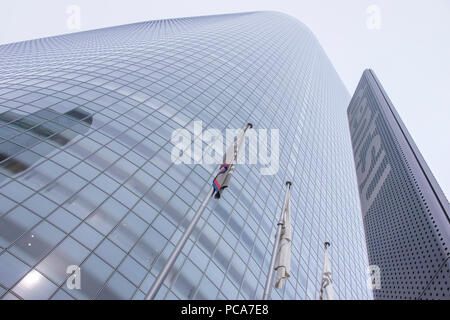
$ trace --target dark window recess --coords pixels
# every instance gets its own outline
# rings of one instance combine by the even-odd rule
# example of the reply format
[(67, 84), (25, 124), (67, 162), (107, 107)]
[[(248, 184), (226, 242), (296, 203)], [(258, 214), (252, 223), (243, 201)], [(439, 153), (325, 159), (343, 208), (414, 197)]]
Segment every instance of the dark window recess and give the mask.
[[(34, 147), (46, 140), (55, 148), (45, 150), (45, 154), (40, 153), (42, 157), (57, 148), (65, 145), (78, 135), (87, 133), (93, 121), (93, 116), (86, 111), (80, 108), (75, 108), (63, 114), (59, 113), (47, 108), (25, 116), (19, 114), (11, 111), (0, 114), (0, 136), (9, 135), (11, 140), (0, 143), (0, 172), (9, 176), (13, 176), (27, 169), (40, 159), (40, 156), (32, 157), (21, 157), (20, 154), (28, 148)], [(77, 130), (67, 130), (75, 128)]]

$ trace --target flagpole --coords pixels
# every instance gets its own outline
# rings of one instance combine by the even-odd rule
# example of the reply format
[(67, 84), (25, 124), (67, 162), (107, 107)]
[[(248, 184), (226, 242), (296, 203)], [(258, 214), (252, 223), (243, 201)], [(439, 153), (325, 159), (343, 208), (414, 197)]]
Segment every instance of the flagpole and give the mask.
[(214, 188), (211, 188), (205, 199), (186, 230), (175, 248), (168, 259), (166, 264), (156, 279), (151, 288), (147, 296), (146, 295), (146, 300), (153, 300), (160, 288), (177, 258), (193, 230), (214, 192)]
[(289, 190), (292, 182), (288, 181), (286, 183), (287, 188), (285, 198), (284, 204), (281, 212), (277, 226), (274, 245), (273, 248), (268, 277), (267, 277), (264, 291), (263, 300), (269, 300), (271, 293), (274, 270), (275, 266), (276, 258), (278, 251), (281, 233), (282, 228), (284, 224), (284, 220), (283, 217), (287, 200), (288, 194), (288, 188)]
[[(185, 244), (189, 238), (208, 203), (210, 199), (213, 195), (215, 191), (214, 187), (212, 187), (198, 210), (187, 228), (171, 254), (162, 270), (154, 282), (149, 292), (146, 297), (146, 300), (153, 300), (164, 282), (169, 272), (179, 255)], [(252, 128), (252, 124), (248, 122), (244, 130), (244, 136), (247, 129)], [(237, 162), (237, 154), (234, 156), (236, 157), (233, 162)], [(232, 166), (236, 163), (231, 163)], [(239, 150), (234, 149), (238, 152)]]
[[(324, 292), (323, 283), (323, 278), (322, 280), (320, 292), (319, 300), (323, 300), (323, 290)], [(330, 242), (325, 242), (324, 245), (325, 251), (325, 255), (327, 254), (327, 250), (330, 245), (331, 245)]]

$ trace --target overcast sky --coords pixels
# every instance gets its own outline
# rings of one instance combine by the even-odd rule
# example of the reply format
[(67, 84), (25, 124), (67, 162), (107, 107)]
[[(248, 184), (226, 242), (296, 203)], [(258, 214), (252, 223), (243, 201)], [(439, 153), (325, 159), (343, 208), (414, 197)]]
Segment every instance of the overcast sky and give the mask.
[(409, 0), (313, 0), (159, 0), (1, 0), (0, 5), (0, 44), (8, 43), (77, 31), (77, 23), (68, 19), (74, 12), (69, 6), (76, 5), (80, 10), (80, 31), (141, 21), (168, 18), (262, 10), (276, 10), (292, 15), (307, 25), (318, 38), (348, 89), (352, 95), (364, 68), (373, 68), (448, 198), (450, 193), (450, 0), (419, 1)]

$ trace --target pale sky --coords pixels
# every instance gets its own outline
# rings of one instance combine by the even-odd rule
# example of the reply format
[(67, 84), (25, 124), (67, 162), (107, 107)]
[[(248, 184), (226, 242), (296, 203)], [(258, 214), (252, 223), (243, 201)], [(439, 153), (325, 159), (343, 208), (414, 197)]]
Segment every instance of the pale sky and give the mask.
[[(0, 5), (0, 44), (130, 23), (158, 19), (250, 11), (273, 10), (290, 14), (306, 24), (317, 37), (351, 94), (353, 93), (364, 69), (373, 68), (446, 195), (450, 199), (450, 0), (444, 0), (372, 0), (220, 0), (61, 0), (1, 0)], [(77, 5), (81, 10), (80, 30), (71, 30), (67, 25), (68, 15), (67, 10), (70, 5)]]

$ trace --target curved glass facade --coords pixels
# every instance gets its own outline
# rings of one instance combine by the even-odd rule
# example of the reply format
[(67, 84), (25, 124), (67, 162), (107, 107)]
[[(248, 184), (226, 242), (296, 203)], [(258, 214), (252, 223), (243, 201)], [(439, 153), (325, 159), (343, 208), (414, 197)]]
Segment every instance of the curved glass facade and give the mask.
[[(252, 13), (153, 21), (60, 36), (0, 46), (0, 297), (6, 299), (143, 299), (168, 256), (209, 189), (219, 166), (173, 164), (170, 157), (173, 145), (170, 140), (173, 131), (180, 128), (192, 129), (194, 120), (202, 120), (204, 128), (239, 128), (252, 121), (254, 128), (280, 129), (280, 168), (276, 175), (263, 176), (256, 165), (239, 165), (228, 188), (220, 200), (211, 200), (194, 232), (158, 294), (158, 299), (258, 299), (262, 297), (275, 231), (275, 222), (283, 202), (285, 180), (291, 180), (292, 250), (291, 276), (283, 289), (271, 291), (273, 299), (318, 299), (325, 241), (331, 242), (330, 252), (336, 299), (372, 298), (366, 287), (367, 256), (362, 225), (346, 111), (350, 96), (313, 34), (300, 22), (284, 14), (273, 12)], [(66, 281), (70, 264), (81, 267), (81, 289), (68, 289)]]

